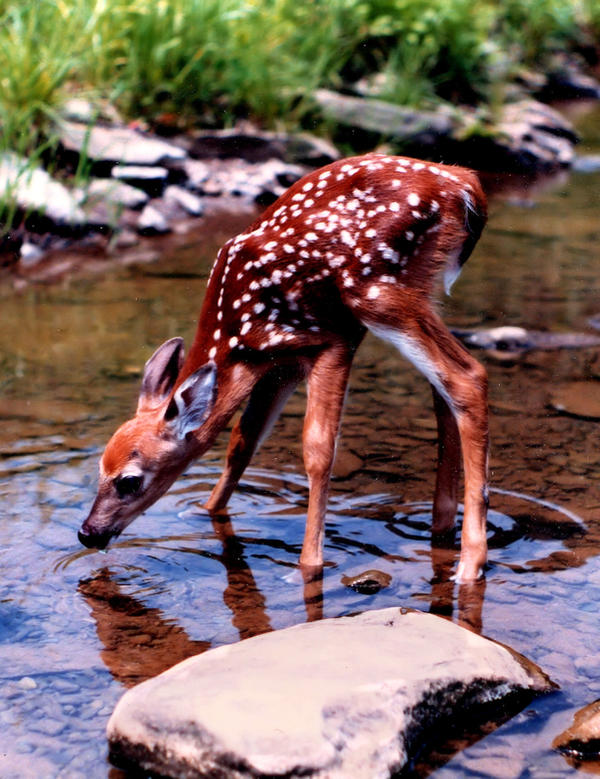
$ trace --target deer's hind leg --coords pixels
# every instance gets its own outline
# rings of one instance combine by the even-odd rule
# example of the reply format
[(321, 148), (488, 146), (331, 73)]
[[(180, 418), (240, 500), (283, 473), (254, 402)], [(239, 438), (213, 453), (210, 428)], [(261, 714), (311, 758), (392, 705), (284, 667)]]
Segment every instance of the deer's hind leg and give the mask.
[[(365, 313), (364, 323), (378, 336), (392, 343), (429, 381), (453, 417), (460, 441), (465, 477), (464, 515), (461, 540), (461, 553), (456, 578), (463, 581), (476, 579), (480, 576), (487, 557), (486, 523), (488, 499), (487, 476), (488, 443), (487, 376), (485, 370), (448, 331), (426, 297), (412, 300), (409, 306), (402, 289), (390, 288), (380, 303), (378, 312), (372, 309)], [(450, 443), (450, 456), (443, 456), (436, 492), (435, 524), (438, 530), (448, 521), (449, 506), (448, 499), (456, 489), (455, 469), (457, 456), (456, 447)], [(442, 403), (436, 401), (438, 420), (446, 444), (452, 440), (453, 428), (446, 418), (447, 412)]]
[(432, 530), (434, 534), (443, 534), (451, 530), (454, 526), (458, 500), (458, 493), (460, 474), (462, 466), (460, 436), (456, 420), (449, 405), (441, 394), (431, 384), (438, 432), (437, 470), (433, 506), (433, 521)]

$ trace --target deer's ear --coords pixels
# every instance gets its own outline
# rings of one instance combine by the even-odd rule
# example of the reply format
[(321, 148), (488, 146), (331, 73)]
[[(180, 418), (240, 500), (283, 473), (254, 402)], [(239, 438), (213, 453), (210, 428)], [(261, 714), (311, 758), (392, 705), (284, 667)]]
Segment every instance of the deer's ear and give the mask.
[(183, 339), (177, 337), (169, 340), (162, 344), (146, 362), (138, 404), (138, 410), (143, 406), (156, 407), (167, 398), (172, 390), (184, 361), (184, 350)]
[(209, 362), (188, 377), (177, 389), (165, 413), (164, 418), (177, 438), (184, 439), (187, 434), (199, 428), (213, 408), (217, 384), (217, 375), (215, 363)]

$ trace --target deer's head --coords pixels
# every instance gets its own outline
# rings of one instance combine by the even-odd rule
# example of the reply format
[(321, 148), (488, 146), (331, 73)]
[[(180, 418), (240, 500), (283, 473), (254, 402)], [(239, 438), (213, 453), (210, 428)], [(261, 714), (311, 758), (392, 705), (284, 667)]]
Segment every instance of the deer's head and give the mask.
[(138, 404), (135, 416), (118, 428), (108, 443), (100, 461), (98, 491), (89, 515), (82, 525), (78, 535), (80, 542), (88, 547), (103, 548), (141, 513), (162, 496), (198, 452), (193, 432), (199, 428), (212, 409), (216, 387), (216, 368), (213, 362), (207, 363), (189, 376), (175, 388), (183, 362), (184, 352), (182, 338), (173, 338), (163, 344), (146, 363)]

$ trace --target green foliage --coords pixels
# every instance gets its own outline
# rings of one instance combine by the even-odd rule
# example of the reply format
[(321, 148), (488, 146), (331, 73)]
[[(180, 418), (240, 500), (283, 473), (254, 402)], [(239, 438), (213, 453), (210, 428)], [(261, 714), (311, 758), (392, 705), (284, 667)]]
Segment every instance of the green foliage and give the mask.
[(560, 0), (504, 0), (497, 6), (497, 27), (499, 36), (505, 46), (513, 46), (518, 53), (519, 59), (529, 65), (534, 65), (558, 49), (565, 49), (580, 37), (580, 3)]
[(378, 0), (369, 6), (371, 11), (368, 21), (370, 36), (367, 47), (376, 66), (384, 69), (393, 87), (389, 95), (399, 102), (413, 104), (420, 99), (437, 95), (450, 98), (459, 95), (464, 99), (480, 99), (485, 96), (489, 84), (495, 49), (489, 42), (489, 31), (494, 22), (495, 14), (492, 5), (480, 3), (475, 14), (471, 0), (431, 0), (425, 3), (418, 0)]
[(336, 87), (383, 71), (385, 97), (401, 104), (420, 104), (441, 99), (483, 102), (491, 100), (496, 87), (517, 63), (536, 64), (559, 48), (567, 48), (581, 40), (582, 30), (600, 37), (600, 6), (597, 0), (481, 0), (477, 5), (467, 0), (0, 0), (0, 123), (3, 147), (26, 151), (52, 141), (52, 122), (66, 93), (86, 93), (111, 98), (128, 117), (153, 119), (162, 114), (173, 114), (181, 122), (227, 125), (244, 116), (271, 126), (281, 122), (296, 125), (312, 112), (310, 95), (317, 87)]
[(600, 2), (597, 0), (582, 0), (582, 16), (583, 24), (585, 28), (597, 45), (600, 40)]
[(65, 47), (65, 34), (68, 39), (74, 31), (68, 29), (70, 24), (68, 16), (63, 17), (59, 6), (48, 0), (34, 0), (29, 3), (18, 4), (4, 3), (0, 20), (0, 125), (2, 132), (2, 147), (26, 152), (38, 146), (42, 138), (47, 136), (47, 129), (57, 107), (61, 101), (65, 85), (74, 67), (75, 58)]

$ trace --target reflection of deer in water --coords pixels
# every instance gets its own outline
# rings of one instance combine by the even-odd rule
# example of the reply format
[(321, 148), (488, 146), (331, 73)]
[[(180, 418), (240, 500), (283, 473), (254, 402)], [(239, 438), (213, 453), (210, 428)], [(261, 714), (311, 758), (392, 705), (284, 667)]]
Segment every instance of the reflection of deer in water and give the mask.
[(79, 585), (79, 590), (90, 607), (92, 616), (95, 620), (98, 636), (103, 646), (101, 658), (115, 679), (126, 686), (133, 686), (166, 670), (176, 663), (207, 650), (211, 645), (209, 641), (191, 640), (184, 629), (166, 620), (159, 608), (147, 608), (135, 597), (124, 594), (113, 573), (109, 568), (103, 568), (90, 579), (82, 580)]
[[(102, 659), (116, 680), (129, 687), (156, 675), (188, 657), (202, 653), (211, 647), (211, 641), (191, 640), (183, 628), (166, 619), (159, 609), (146, 607), (138, 598), (123, 593), (114, 573), (108, 568), (103, 568), (93, 578), (80, 581), (79, 590), (90, 607), (97, 628), (98, 636), (103, 645)], [(222, 516), (213, 520), (213, 528), (223, 547), (222, 555), (215, 556), (226, 566), (227, 586), (222, 594), (224, 602), (233, 614), (232, 623), (237, 630), (241, 639), (271, 631), (272, 627), (267, 613), (265, 599), (244, 556), (244, 543), (236, 535), (229, 519)], [(304, 597), (308, 622), (322, 617), (322, 579), (317, 577), (304, 584)]]
[(308, 379), (308, 395), (303, 440), (309, 491), (307, 522), (300, 561), (305, 567), (322, 567), (324, 524), (331, 469), (352, 359), (367, 330), (395, 345), (428, 379), (433, 388), (441, 449), (434, 501), (434, 532), (452, 528), (456, 511), (461, 453), (465, 472), (465, 505), (458, 579), (468, 581), (478, 579), (486, 560), (487, 468), (488, 433), (485, 371), (444, 327), (430, 300), (439, 277), (443, 276), (448, 291), (478, 239), (486, 219), (486, 203), (478, 179), (470, 170), (375, 154), (334, 163), (299, 180), (246, 231), (222, 247), (210, 277), (194, 343), (185, 361), (182, 340), (175, 337), (161, 346), (146, 365), (136, 417), (122, 425), (109, 442), (101, 460), (98, 496), (78, 535), (85, 546), (102, 547), (163, 494), (193, 459), (205, 453), (242, 403), (248, 400), (248, 407), (232, 433), (225, 470), (206, 504), (211, 513), (223, 510), (257, 446), (267, 433), (299, 380)]

